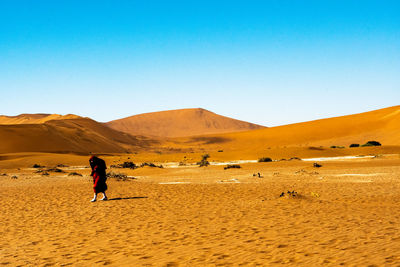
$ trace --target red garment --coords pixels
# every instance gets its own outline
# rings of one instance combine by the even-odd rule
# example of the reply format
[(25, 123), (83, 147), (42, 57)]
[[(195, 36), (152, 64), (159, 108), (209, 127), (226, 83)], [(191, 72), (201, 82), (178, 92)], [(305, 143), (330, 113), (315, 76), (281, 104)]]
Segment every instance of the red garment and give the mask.
[(91, 166), (92, 170), (91, 176), (93, 176), (93, 188), (95, 193), (104, 192), (107, 190), (106, 177), (106, 170), (105, 172), (106, 166), (104, 160), (101, 159), (94, 156), (92, 156), (89, 161)]

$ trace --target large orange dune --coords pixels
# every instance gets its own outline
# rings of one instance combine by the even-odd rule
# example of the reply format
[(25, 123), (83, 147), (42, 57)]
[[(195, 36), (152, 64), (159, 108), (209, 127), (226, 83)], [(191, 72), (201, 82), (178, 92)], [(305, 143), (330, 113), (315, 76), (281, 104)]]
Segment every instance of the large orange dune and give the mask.
[(87, 118), (79, 118), (77, 119), (50, 120), (40, 124), (26, 124), (0, 125), (0, 153), (29, 152), (50, 152), (97, 153), (101, 152), (116, 153), (129, 152), (129, 148), (137, 150), (150, 145), (153, 141), (144, 137), (136, 137), (116, 131), (102, 124)]
[(227, 150), (244, 151), (264, 151), (268, 148), (288, 147), (301, 146), (305, 147), (312, 146), (348, 146), (353, 143), (363, 144), (370, 140), (380, 141), (383, 145), (400, 146), (400, 106), (395, 106), (378, 110), (352, 115), (344, 116), (288, 125), (243, 132), (203, 136), (191, 137), (175, 139), (175, 142), (187, 146), (200, 146), (204, 148), (219, 147)]
[(222, 116), (201, 108), (195, 108), (193, 109), (185, 109), (165, 111), (141, 114), (121, 119), (108, 122), (107, 125), (116, 130), (135, 135), (141, 135), (167, 137), (177, 137), (221, 133), (245, 131), (264, 128), (263, 126), (258, 125)]

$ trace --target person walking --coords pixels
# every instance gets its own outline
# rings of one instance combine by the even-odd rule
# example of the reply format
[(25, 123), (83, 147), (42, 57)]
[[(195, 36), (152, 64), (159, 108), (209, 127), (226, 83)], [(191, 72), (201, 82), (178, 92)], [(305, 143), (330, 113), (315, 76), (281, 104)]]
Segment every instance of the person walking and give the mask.
[(99, 158), (95, 156), (92, 156), (89, 160), (90, 165), (92, 170), (91, 175), (93, 178), (93, 182), (94, 196), (91, 202), (95, 202), (97, 200), (97, 196), (98, 192), (103, 194), (103, 198), (101, 200), (105, 201), (108, 200), (107, 196), (105, 192), (107, 189), (106, 178), (107, 180), (106, 173), (106, 165), (104, 160)]

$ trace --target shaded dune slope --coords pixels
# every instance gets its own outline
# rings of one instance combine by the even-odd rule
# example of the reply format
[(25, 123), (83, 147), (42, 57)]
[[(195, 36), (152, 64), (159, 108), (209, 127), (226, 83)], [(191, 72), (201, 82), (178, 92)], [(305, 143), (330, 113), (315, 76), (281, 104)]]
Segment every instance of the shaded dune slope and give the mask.
[(96, 153), (102, 152), (115, 153), (127, 152), (131, 149), (139, 149), (147, 147), (154, 142), (156, 142), (144, 137), (135, 137), (128, 134), (119, 132), (109, 128), (106, 126), (93, 120), (85, 118), (75, 119), (53, 120), (40, 124), (28, 124), (0, 125), (0, 153), (25, 152), (51, 152)]
[(203, 109), (198, 108), (194, 109), (185, 109), (165, 111), (142, 114), (112, 121), (105, 124), (116, 130), (135, 135), (141, 135), (167, 137), (176, 137), (233, 132), (253, 130), (264, 128), (263, 126), (258, 125), (218, 115)]

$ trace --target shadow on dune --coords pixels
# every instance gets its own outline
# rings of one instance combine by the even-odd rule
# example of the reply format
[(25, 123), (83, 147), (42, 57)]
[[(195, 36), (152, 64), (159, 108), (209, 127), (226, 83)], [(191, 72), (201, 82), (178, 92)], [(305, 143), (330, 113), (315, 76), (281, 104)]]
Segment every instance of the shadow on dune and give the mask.
[(118, 200), (122, 200), (137, 199), (141, 199), (148, 198), (147, 196), (143, 197), (144, 196), (139, 196), (137, 197), (121, 197), (115, 198), (111, 198), (107, 201)]

